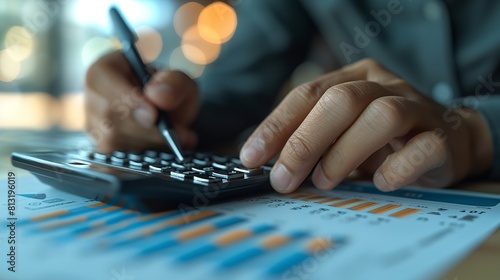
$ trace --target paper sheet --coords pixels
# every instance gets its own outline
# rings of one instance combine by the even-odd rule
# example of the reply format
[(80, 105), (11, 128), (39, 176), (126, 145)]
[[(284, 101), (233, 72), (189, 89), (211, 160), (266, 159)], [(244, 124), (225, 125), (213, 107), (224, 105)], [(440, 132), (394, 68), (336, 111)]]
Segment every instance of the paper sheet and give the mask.
[[(144, 279), (416, 279), (436, 279), (480, 243), (500, 225), (500, 196), (486, 195), (450, 190), (434, 190), (409, 188), (391, 193), (381, 193), (369, 184), (344, 184), (332, 191), (320, 191), (311, 187), (302, 187), (299, 191), (289, 195), (272, 193), (208, 207), (188, 209), (152, 214), (144, 214), (65, 193), (38, 182), (33, 176), (16, 178), (15, 212), (9, 215), (6, 187), (0, 194), (2, 225), (0, 233), (0, 250), (3, 260), (0, 267), (0, 279), (72, 279), (121, 280)], [(15, 222), (15, 262), (9, 264), (11, 227), (11, 222)], [(16, 272), (8, 271), (14, 264)]]

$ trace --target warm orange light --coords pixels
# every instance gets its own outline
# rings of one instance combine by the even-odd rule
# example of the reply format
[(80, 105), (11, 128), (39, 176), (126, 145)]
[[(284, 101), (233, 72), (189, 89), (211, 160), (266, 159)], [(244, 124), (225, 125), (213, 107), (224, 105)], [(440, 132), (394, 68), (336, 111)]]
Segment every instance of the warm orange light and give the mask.
[(0, 51), (0, 81), (5, 82), (10, 82), (16, 79), (19, 75), (21, 71), (21, 66), (20, 62), (13, 59), (11, 57), (7, 51), (8, 50), (2, 50), (4, 51)]
[(59, 101), (60, 111), (60, 115), (57, 121), (59, 123), (60, 127), (66, 130), (76, 131), (80, 131), (84, 130), (85, 124), (84, 96), (84, 92), (79, 92), (75, 93), (68, 93), (63, 96)]
[(198, 26), (201, 37), (209, 42), (216, 43), (223, 43), (229, 40), (234, 33), (237, 25), (237, 17), (234, 9), (230, 6), (222, 2), (214, 2), (203, 9), (198, 18)]
[(177, 34), (182, 37), (185, 32), (192, 26), (197, 24), (198, 20), (198, 17), (202, 10), (203, 10), (204, 6), (196, 2), (188, 2), (180, 7), (176, 12), (173, 20), (174, 28)]
[(141, 56), (143, 60), (147, 63), (149, 63), (157, 59), (161, 52), (163, 44), (161, 35), (158, 31), (151, 27), (147, 26), (141, 26), (135, 29), (138, 36), (138, 41), (136, 45)]
[(0, 128), (23, 129), (32, 129), (41, 130), (49, 128), (52, 124), (52, 116), (54, 104), (53, 99), (51, 96), (45, 93), (2, 93), (0, 96)]
[(206, 67), (203, 65), (196, 64), (190, 61), (184, 56), (183, 51), (181, 47), (177, 47), (172, 53), (170, 57), (169, 64), (169, 69), (179, 70), (185, 73), (189, 76), (194, 79), (200, 77)]
[(192, 62), (198, 64), (204, 65), (208, 64), (212, 62), (219, 56), (221, 47), (219, 43), (212, 43), (204, 40), (201, 36), (197, 27), (198, 26), (192, 26), (183, 35), (181, 44), (182, 50), (186, 58)]

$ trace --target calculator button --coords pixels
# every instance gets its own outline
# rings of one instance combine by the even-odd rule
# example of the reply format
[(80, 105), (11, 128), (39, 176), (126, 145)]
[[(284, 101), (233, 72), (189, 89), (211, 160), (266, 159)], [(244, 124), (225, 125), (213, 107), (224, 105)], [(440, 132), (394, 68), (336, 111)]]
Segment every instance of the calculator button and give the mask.
[(143, 160), (148, 163), (155, 163), (157, 162), (157, 158), (155, 157), (148, 156), (144, 156)]
[(160, 162), (159, 163), (163, 166), (170, 166), (171, 164), (171, 162), (166, 160), (160, 160)]
[(212, 176), (225, 179), (234, 179), (243, 178), (244, 174), (240, 172), (232, 171), (218, 170), (212, 172)]
[(263, 173), (263, 169), (262, 167), (254, 168), (247, 168), (243, 166), (236, 166), (235, 168), (234, 166), (234, 171), (236, 171), (241, 172), (248, 176), (250, 176), (259, 175)]
[(160, 159), (168, 161), (171, 161), (175, 159), (175, 155), (171, 153), (161, 152), (159, 155)]
[(213, 161), (212, 166), (217, 169), (228, 170), (228, 171), (233, 169), (234, 165), (235, 164), (229, 163), (224, 163), (214, 162)]
[(181, 170), (187, 170), (188, 168), (183, 164), (175, 162), (172, 162), (171, 165), (172, 167), (177, 168)]
[(129, 163), (129, 167), (135, 169), (142, 169), (147, 167), (148, 165), (147, 163), (140, 161), (136, 161), (130, 160)]
[(86, 159), (92, 159), (93, 155), (93, 152), (90, 150), (81, 150), (77, 152), (78, 155)]
[(129, 153), (128, 156), (128, 160), (129, 158), (132, 162), (133, 161), (137, 162), (142, 161), (142, 155), (139, 153)]
[(230, 158), (225, 156), (221, 156), (213, 155), (211, 158), (213, 162), (220, 164), (224, 164), (229, 162), (230, 160)]
[(94, 152), (93, 157), (95, 160), (100, 161), (107, 161), (109, 157), (107, 154), (102, 153)]
[(196, 166), (191, 167), (191, 170), (202, 174), (210, 174), (214, 169), (213, 167), (207, 166), (200, 166), (194, 165)]
[(114, 165), (120, 166), (124, 166), (127, 162), (127, 159), (123, 158), (119, 158), (119, 157), (112, 156), (111, 159), (111, 163)]
[(195, 158), (197, 157), (193, 158), (191, 162), (194, 164), (198, 165), (207, 166), (205, 165), (210, 165), (211, 163), (210, 158), (206, 157), (207, 158)]
[(147, 150), (144, 152), (144, 156), (152, 158), (156, 158), (158, 156), (158, 152), (153, 150)]
[(154, 163), (156, 164), (150, 164), (149, 166), (149, 170), (152, 172), (158, 173), (162, 173), (162, 170), (164, 166), (163, 166), (160, 164)]
[(194, 182), (198, 182), (206, 184), (215, 183), (219, 183), (223, 181), (221, 180), (223, 179), (219, 178), (205, 174), (196, 174), (198, 175), (194, 175), (193, 180)]
[(186, 180), (187, 179), (192, 179), (194, 175), (198, 174), (197, 172), (189, 170), (185, 171), (179, 171), (175, 170), (177, 171), (172, 171), (170, 172), (170, 176), (174, 178)]
[(112, 157), (123, 159), (124, 159), (128, 156), (127, 155), (125, 152), (120, 151), (113, 151), (112, 153)]

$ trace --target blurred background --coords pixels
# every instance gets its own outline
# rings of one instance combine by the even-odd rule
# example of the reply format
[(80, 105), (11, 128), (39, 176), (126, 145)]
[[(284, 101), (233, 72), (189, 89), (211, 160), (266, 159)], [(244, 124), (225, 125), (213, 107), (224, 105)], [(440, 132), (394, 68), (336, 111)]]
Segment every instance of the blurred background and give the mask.
[[(108, 11), (111, 6), (117, 5), (139, 36), (138, 48), (144, 60), (155, 67), (181, 69), (193, 78), (203, 76), (204, 68), (218, 57), (222, 45), (231, 39), (238, 23), (236, 11), (242, 0), (211, 1), (149, 0), (101, 0), (97, 1), (81, 0), (0, 0), (0, 89), (0, 151), (41, 148), (80, 148), (90, 146), (90, 141), (82, 132), (84, 128), (84, 79), (87, 68), (97, 59), (104, 54), (120, 48), (119, 44), (113, 37)], [(290, 87), (323, 73), (324, 68), (317, 63), (327, 61), (322, 57), (305, 63), (298, 67), (290, 82)]]
[(218, 57), (221, 46), (231, 38), (237, 25), (237, 19), (233, 6), (237, 2), (157, 0), (136, 1), (130, 0), (102, 0), (98, 1), (78, 0), (0, 0), (0, 88), (0, 149), (5, 152), (27, 148), (79, 148), (90, 145), (90, 141), (81, 133), (84, 129), (84, 79), (87, 68), (102, 55), (120, 48), (119, 43), (113, 37), (108, 11), (111, 6), (117, 5), (139, 36), (137, 46), (144, 61), (158, 68), (173, 68), (182, 70), (195, 79), (203, 74), (204, 68)]
[(118, 42), (113, 38), (108, 13), (109, 6), (117, 5), (139, 35), (138, 48), (144, 60), (157, 67), (166, 67), (182, 69), (194, 78), (201, 76), (205, 66), (217, 58), (222, 44), (231, 38), (238, 22), (233, 7), (224, 2), (202, 1), (198, 2), (178, 1), (134, 1), (130, 0), (112, 1), (58, 0), (35, 0), (19, 1), (1, 0), (0, 5), (0, 86), (0, 129), (33, 129), (37, 130), (56, 129), (78, 131), (84, 128), (83, 101), (83, 85), (86, 69), (99, 57), (120, 47)]

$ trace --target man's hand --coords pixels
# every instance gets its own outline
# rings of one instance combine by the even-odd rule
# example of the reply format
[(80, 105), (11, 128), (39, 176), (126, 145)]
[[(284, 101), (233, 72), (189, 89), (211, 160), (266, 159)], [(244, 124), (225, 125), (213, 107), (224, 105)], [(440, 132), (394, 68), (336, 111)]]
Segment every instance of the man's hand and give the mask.
[(124, 56), (119, 51), (103, 57), (91, 66), (87, 73), (86, 82), (87, 99), (86, 104), (86, 122), (87, 130), (100, 150), (106, 151), (117, 150), (141, 150), (155, 148), (165, 148), (166, 144), (155, 125), (159, 110), (166, 111), (170, 120), (177, 132), (180, 143), (184, 148), (192, 149), (196, 144), (196, 135), (188, 128), (198, 112), (198, 93), (196, 83), (183, 73), (175, 71), (156, 72), (144, 89), (140, 88), (139, 84)]
[(295, 190), (314, 168), (312, 176), (313, 183), (320, 189), (332, 189), (351, 172), (356, 169), (373, 175), (374, 184), (381, 190), (388, 191), (409, 184), (437, 187), (447, 186), (469, 176), (484, 173), (492, 164), (492, 145), (490, 133), (485, 121), (479, 113), (469, 109), (448, 109), (420, 94), (407, 83), (388, 71), (372, 60), (368, 59), (323, 76), (312, 82), (304, 84), (293, 90), (256, 130), (244, 145), (240, 155), (243, 165), (254, 167), (264, 164), (281, 151), (280, 155), (271, 173), (271, 183), (277, 191), (287, 193)]

